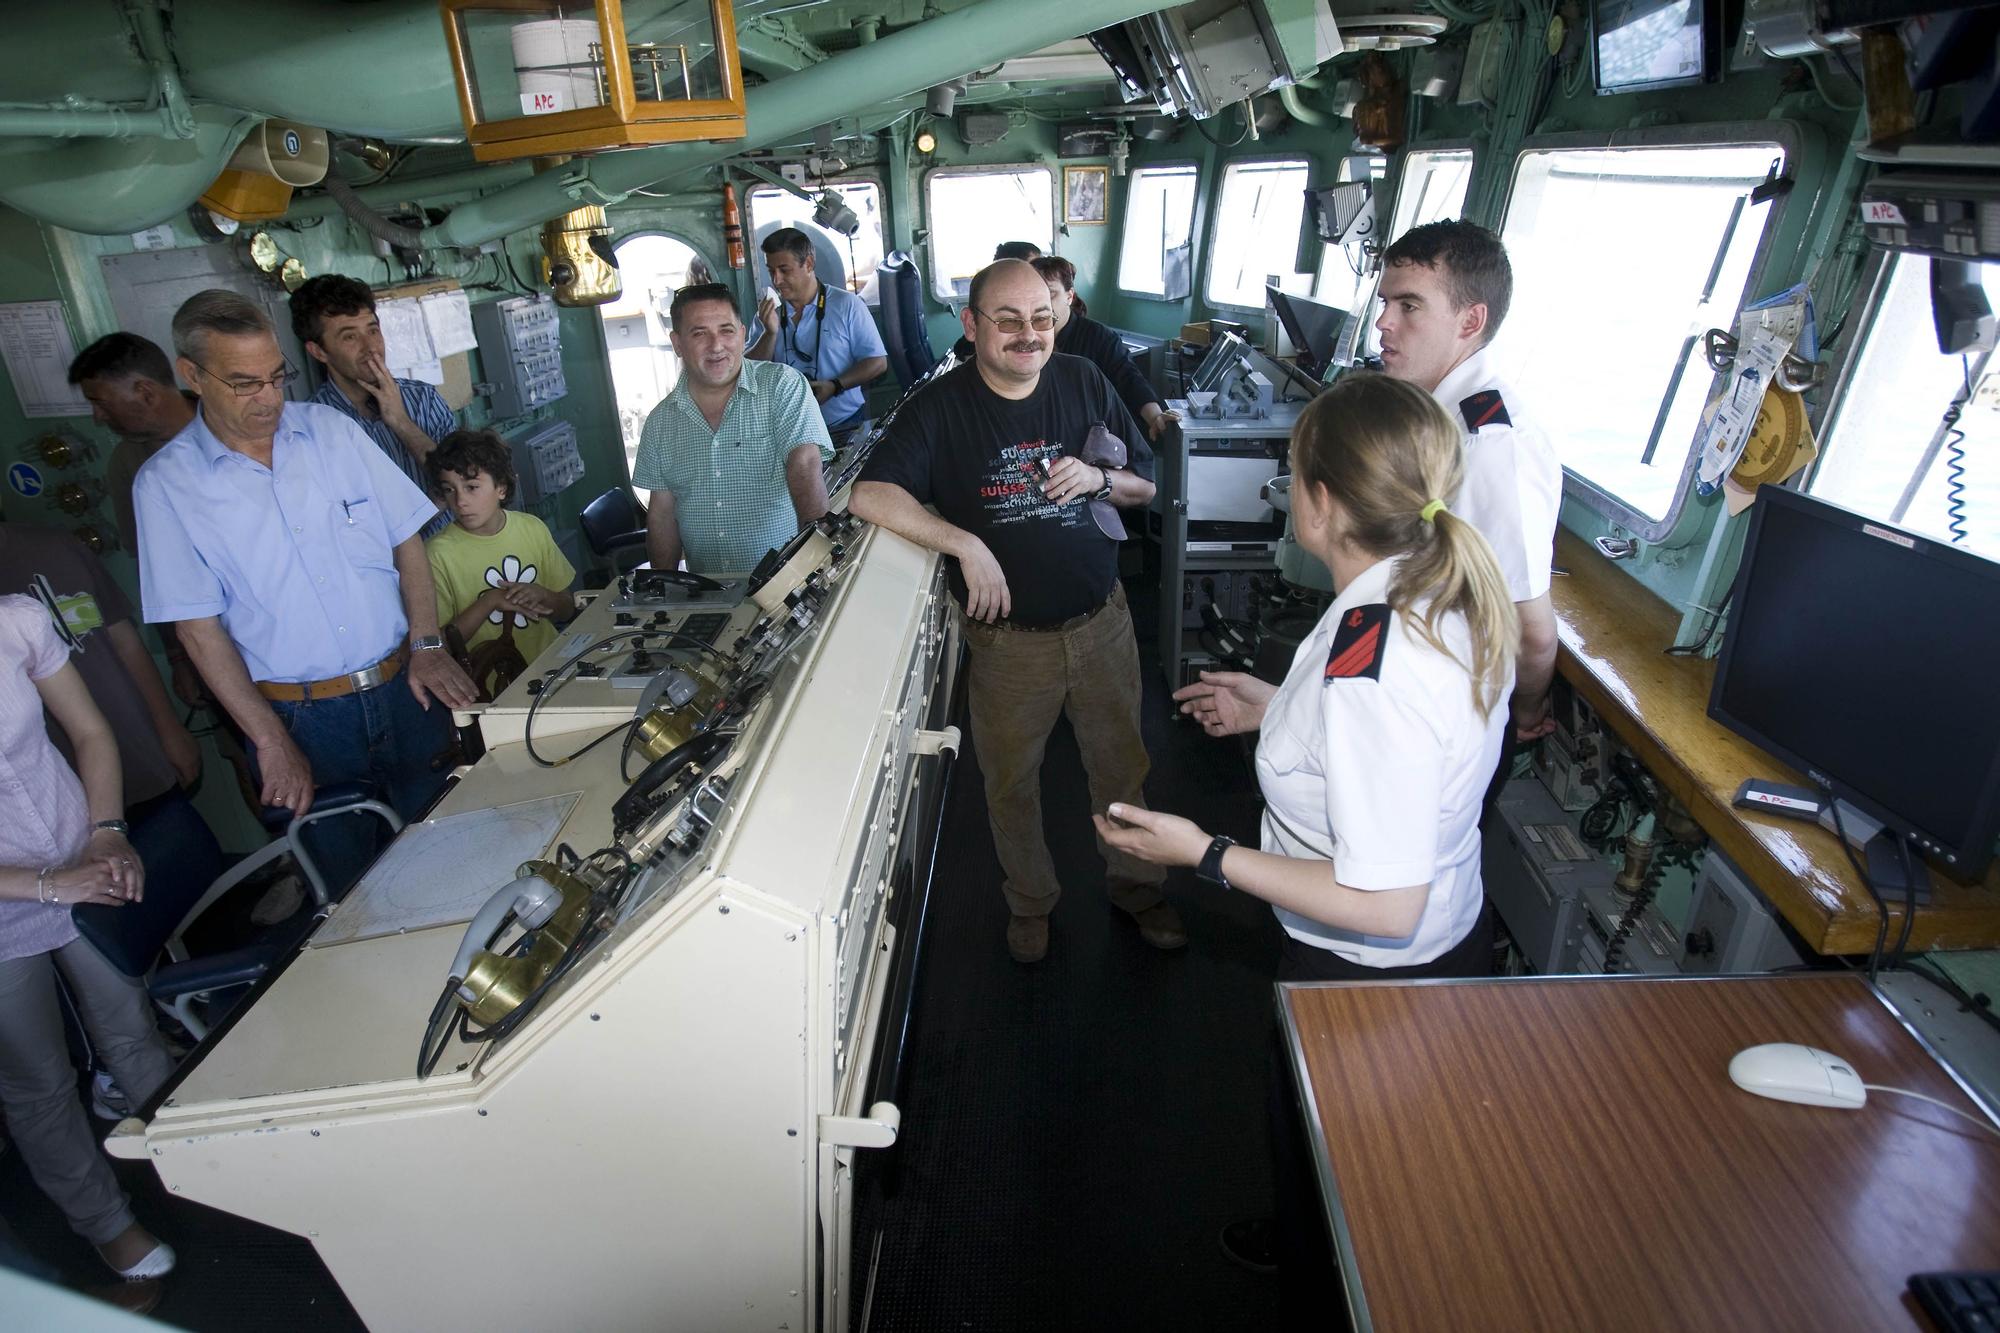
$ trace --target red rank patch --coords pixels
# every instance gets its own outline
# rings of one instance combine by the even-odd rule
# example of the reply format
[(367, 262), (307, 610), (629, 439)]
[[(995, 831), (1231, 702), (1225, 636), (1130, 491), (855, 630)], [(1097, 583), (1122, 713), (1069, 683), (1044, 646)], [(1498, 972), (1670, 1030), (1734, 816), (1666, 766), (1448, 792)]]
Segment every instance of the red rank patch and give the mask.
[(1323, 680), (1366, 678), (1379, 679), (1383, 655), (1383, 647), (1391, 609), (1387, 603), (1357, 606), (1343, 613), (1330, 650)]

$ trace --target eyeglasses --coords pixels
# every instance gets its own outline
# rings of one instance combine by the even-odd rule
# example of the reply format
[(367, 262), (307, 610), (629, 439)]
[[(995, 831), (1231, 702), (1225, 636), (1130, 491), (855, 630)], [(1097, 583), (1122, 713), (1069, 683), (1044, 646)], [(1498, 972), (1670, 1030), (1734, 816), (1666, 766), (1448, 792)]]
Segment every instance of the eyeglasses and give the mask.
[(1039, 312), (1026, 319), (1013, 316), (997, 318), (976, 307), (970, 307), (978, 315), (987, 319), (1003, 334), (1010, 336), (1016, 335), (1031, 327), (1037, 331), (1048, 331), (1055, 326), (1055, 316), (1048, 312)]
[(250, 379), (225, 379), (217, 375), (189, 357), (189, 362), (208, 377), (228, 386), (238, 398), (253, 398), (269, 387), (276, 387), (281, 393), (297, 379), (299, 372), (287, 362), (281, 371), (269, 377)]

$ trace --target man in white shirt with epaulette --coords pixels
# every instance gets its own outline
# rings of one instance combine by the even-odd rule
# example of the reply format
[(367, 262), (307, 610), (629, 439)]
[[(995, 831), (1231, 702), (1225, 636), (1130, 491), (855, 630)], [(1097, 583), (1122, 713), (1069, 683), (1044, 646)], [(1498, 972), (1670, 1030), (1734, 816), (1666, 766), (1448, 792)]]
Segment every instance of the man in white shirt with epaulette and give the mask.
[(1472, 223), (1453, 220), (1414, 227), (1386, 250), (1379, 294), (1383, 308), (1377, 322), (1385, 373), (1428, 390), (1466, 431), (1465, 482), (1450, 508), (1478, 528), (1493, 548), (1519, 614), (1522, 637), (1510, 707), (1515, 741), (1529, 742), (1554, 730), (1549, 694), (1558, 644), (1550, 594), (1554, 536), (1562, 493), (1563, 469), (1548, 439), (1493, 367), (1488, 348), (1511, 303), (1511, 268), (1503, 245), (1491, 231)]

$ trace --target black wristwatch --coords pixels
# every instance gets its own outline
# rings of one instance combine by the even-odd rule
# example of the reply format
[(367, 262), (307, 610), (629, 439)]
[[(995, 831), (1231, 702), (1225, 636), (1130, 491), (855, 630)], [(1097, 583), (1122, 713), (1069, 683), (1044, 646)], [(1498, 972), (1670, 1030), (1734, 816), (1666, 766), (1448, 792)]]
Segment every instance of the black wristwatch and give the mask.
[(1197, 866), (1197, 877), (1214, 884), (1226, 891), (1233, 890), (1222, 869), (1223, 856), (1229, 848), (1236, 845), (1234, 840), (1224, 835), (1218, 835), (1212, 840)]
[(1109, 499), (1113, 492), (1113, 488), (1110, 469), (1100, 466), (1100, 473), (1103, 480), (1102, 487), (1092, 495), (1091, 499), (1100, 500)]

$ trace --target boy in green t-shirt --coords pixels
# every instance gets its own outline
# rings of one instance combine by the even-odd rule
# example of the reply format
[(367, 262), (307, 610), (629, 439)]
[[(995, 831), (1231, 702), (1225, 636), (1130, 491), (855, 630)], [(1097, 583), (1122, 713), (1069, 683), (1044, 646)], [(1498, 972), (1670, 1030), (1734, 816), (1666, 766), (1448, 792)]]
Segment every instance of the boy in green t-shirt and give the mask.
[[(426, 466), (436, 492), (456, 521), (427, 543), (441, 623), (457, 629), (475, 663), (497, 657), (494, 650), (479, 650), (496, 639), (510, 639), (524, 665), (533, 661), (555, 638), (554, 618), (568, 619), (576, 607), (569, 588), (576, 574), (539, 517), (503, 508), (516, 483), (509, 445), (491, 430), (459, 430), (447, 435), (427, 457)], [(482, 670), (474, 681), (490, 699), (506, 682), (490, 670)], [(519, 667), (501, 673), (509, 680)]]

